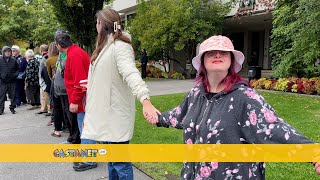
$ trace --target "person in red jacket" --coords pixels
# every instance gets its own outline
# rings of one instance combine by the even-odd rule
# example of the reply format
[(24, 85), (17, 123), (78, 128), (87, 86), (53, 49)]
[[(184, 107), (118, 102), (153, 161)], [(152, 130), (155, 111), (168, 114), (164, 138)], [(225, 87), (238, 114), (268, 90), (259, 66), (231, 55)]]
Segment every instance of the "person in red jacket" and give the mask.
[[(77, 113), (77, 120), (78, 126), (80, 133), (81, 137), (83, 121), (85, 114), (83, 103), (85, 96), (86, 91), (83, 91), (80, 85), (80, 81), (88, 79), (88, 74), (90, 62), (90, 57), (83, 49), (76, 45), (72, 43), (70, 35), (65, 33), (59, 33), (55, 38), (55, 42), (59, 51), (65, 53), (66, 53), (67, 57), (64, 72), (64, 79), (68, 96), (69, 104), (69, 110), (73, 113)], [(97, 167), (97, 163), (93, 162), (87, 162), (83, 163), (80, 163), (72, 167), (77, 171), (83, 171)], [(95, 144), (96, 142), (92, 140), (86, 139), (81, 139), (81, 144)]]

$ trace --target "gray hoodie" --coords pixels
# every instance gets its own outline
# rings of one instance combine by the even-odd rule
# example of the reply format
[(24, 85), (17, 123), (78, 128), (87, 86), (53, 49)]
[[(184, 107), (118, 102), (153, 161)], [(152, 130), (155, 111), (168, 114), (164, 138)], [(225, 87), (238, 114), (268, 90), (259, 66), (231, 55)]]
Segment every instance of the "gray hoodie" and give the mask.
[(54, 75), (54, 81), (53, 79), (54, 87), (54, 94), (57, 95), (67, 95), (66, 89), (64, 81), (64, 71), (66, 62), (66, 58), (64, 59), (62, 58), (63, 54), (61, 53), (60, 52), (56, 63), (56, 71)]

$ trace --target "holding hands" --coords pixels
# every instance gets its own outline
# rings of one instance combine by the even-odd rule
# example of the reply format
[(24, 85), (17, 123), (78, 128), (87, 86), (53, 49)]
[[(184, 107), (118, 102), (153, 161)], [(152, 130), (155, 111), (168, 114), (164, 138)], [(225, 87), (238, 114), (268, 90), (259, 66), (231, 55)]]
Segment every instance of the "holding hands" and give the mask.
[(158, 121), (158, 114), (161, 114), (161, 112), (153, 106), (149, 100), (145, 99), (143, 102), (143, 113), (144, 117), (150, 124), (155, 125)]
[(318, 175), (320, 175), (320, 162), (316, 162), (318, 163), (315, 163), (315, 170)]

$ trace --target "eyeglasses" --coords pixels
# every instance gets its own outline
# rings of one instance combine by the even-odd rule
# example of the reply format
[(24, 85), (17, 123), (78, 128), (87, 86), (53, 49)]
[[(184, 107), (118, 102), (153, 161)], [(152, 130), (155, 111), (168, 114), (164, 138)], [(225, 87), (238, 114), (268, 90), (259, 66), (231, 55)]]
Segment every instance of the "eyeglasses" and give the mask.
[(209, 51), (205, 53), (207, 57), (208, 56), (211, 56), (209, 57), (213, 56), (217, 56), (219, 54), (221, 56), (226, 56), (230, 54), (230, 52), (229, 51), (225, 51), (213, 50), (214, 51)]

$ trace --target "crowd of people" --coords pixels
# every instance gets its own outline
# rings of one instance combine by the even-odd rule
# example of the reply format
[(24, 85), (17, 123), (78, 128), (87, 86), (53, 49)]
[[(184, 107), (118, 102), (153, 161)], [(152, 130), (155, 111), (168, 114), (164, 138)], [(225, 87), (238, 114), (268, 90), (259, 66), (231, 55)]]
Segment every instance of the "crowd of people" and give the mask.
[[(314, 142), (305, 137), (279, 117), (268, 103), (249, 86), (248, 82), (238, 75), (245, 58), (242, 52), (235, 50), (230, 39), (224, 36), (213, 36), (201, 43), (198, 55), (192, 60), (194, 68), (198, 71), (195, 85), (177, 108), (161, 113), (150, 103), (150, 92), (145, 82), (145, 66), (141, 75), (135, 64), (134, 52), (129, 34), (121, 30), (121, 19), (119, 13), (112, 9), (105, 9), (97, 12), (96, 27), (97, 31), (96, 48), (91, 57), (80, 47), (72, 42), (70, 34), (63, 30), (57, 30), (53, 37), (55, 41), (48, 45), (40, 45), (41, 58), (36, 58), (34, 51), (29, 48), (22, 57), (19, 46), (3, 46), (0, 61), (0, 115), (4, 110), (4, 103), (7, 93), (11, 102), (10, 111), (15, 114), (15, 107), (30, 104), (29, 110), (40, 108), (38, 114), (44, 114), (52, 117), (54, 129), (51, 135), (55, 137), (61, 137), (61, 132), (66, 128), (70, 133), (65, 143), (76, 144), (94, 144), (98, 141), (107, 144), (129, 144), (134, 132), (135, 114), (135, 97), (143, 106), (143, 115), (149, 123), (161, 127), (171, 127), (183, 129), (184, 144), (270, 144), (274, 143), (291, 144), (309, 144)], [(184, 163), (180, 179), (233, 179), (265, 179), (265, 163), (260, 162), (252, 163), (189, 162)], [(130, 162), (108, 162), (109, 180), (133, 180), (133, 170)], [(73, 168), (77, 171), (84, 171), (97, 167), (97, 162), (75, 162)], [(320, 175), (320, 163), (314, 163), (316, 171)], [(141, 62), (146, 65), (146, 58)], [(147, 57), (145, 49), (143, 58)]]

